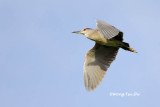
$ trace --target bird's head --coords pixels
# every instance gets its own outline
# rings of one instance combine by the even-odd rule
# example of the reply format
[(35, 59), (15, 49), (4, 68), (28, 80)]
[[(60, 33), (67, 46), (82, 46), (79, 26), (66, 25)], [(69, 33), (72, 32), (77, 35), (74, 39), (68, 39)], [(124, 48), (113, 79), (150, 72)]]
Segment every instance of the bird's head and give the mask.
[(89, 28), (85, 28), (80, 31), (75, 31), (71, 33), (73, 33), (82, 34), (86, 36), (90, 34), (93, 30), (94, 29)]

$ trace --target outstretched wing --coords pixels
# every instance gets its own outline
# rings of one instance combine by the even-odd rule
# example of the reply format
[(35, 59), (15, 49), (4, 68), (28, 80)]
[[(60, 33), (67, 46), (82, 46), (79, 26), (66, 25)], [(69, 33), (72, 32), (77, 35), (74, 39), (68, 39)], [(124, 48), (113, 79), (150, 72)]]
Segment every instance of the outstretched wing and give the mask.
[(99, 31), (106, 39), (110, 39), (118, 35), (120, 33), (118, 32), (122, 32), (113, 26), (103, 21), (99, 20), (98, 20), (96, 21), (97, 27)]
[(84, 67), (84, 71), (83, 73), (85, 86), (88, 91), (95, 89), (100, 83), (102, 80), (107, 70), (107, 69), (115, 58), (117, 54), (119, 48), (106, 46), (101, 45), (97, 43), (96, 43), (94, 47), (86, 53)]

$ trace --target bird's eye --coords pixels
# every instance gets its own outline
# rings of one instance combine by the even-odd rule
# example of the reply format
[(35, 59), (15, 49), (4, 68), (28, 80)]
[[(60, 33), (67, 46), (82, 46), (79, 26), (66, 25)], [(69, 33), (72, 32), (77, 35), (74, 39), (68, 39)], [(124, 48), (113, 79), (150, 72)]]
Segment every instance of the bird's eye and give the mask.
[(83, 29), (83, 31), (86, 31), (86, 29)]

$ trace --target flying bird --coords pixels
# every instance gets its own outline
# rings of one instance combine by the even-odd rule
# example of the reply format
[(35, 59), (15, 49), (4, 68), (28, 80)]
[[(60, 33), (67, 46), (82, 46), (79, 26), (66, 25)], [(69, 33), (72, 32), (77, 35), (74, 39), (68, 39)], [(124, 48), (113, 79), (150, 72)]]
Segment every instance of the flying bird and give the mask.
[(85, 56), (84, 69), (83, 75), (84, 77), (84, 82), (86, 90), (91, 91), (89, 90), (94, 90), (100, 83), (104, 77), (105, 74), (110, 65), (115, 59), (118, 52), (119, 48), (121, 48), (125, 50), (137, 53), (136, 51), (132, 49), (129, 45), (129, 43), (123, 42), (123, 32), (119, 30), (113, 26), (103, 21), (99, 20), (96, 21), (97, 29), (85, 28), (80, 31), (71, 32), (74, 33), (81, 34), (85, 35), (88, 39), (95, 41), (95, 46), (87, 52)]

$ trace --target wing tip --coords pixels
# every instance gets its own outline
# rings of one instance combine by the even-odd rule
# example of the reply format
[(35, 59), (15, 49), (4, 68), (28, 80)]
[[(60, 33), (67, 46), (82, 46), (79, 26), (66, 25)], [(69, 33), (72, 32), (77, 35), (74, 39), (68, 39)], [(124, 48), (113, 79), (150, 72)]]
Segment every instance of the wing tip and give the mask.
[[(92, 79), (92, 83), (89, 83), (89, 77), (91, 79), (88, 75), (88, 73), (86, 72), (84, 72), (84, 81), (85, 87), (88, 92), (93, 91), (98, 87), (104, 78), (104, 77), (106, 73), (107, 72), (101, 71), (101, 73), (96, 74), (95, 73), (94, 78), (96, 78), (96, 83), (93, 83), (93, 76)], [(97, 77), (98, 76), (100, 77)]]
[[(96, 20), (96, 24), (103, 22), (104, 22), (104, 21), (97, 19)], [(106, 22), (105, 21), (105, 23), (106, 23)]]

